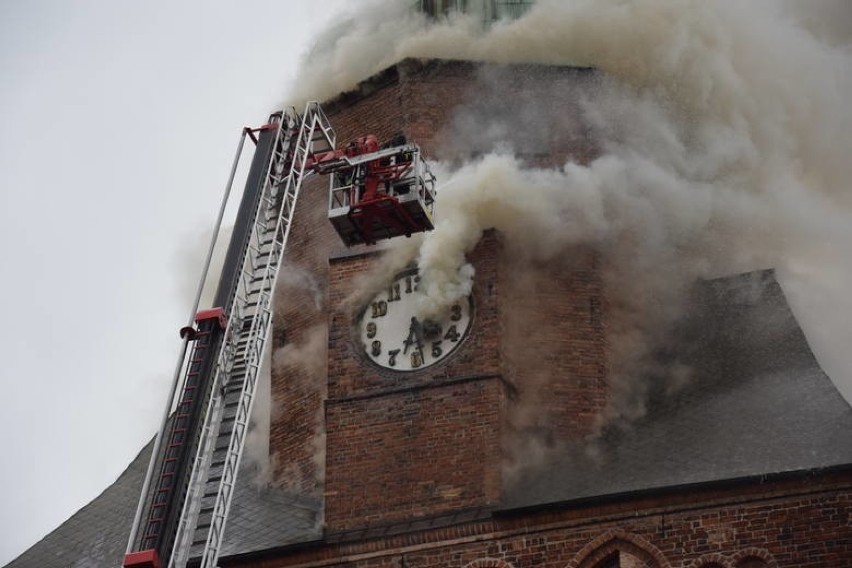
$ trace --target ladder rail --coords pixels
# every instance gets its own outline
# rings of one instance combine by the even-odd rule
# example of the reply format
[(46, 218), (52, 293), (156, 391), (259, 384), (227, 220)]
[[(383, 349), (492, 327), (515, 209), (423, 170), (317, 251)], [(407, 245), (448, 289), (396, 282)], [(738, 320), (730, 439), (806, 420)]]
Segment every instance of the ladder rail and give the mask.
[[(168, 566), (185, 566), (188, 559), (189, 544), (185, 544), (187, 538), (191, 538), (191, 520), (196, 518), (200, 509), (203, 488), (203, 484), (193, 483), (197, 471), (203, 471), (209, 468), (209, 464), (212, 459), (212, 451), (216, 438), (214, 431), (218, 426), (217, 420), (205, 419), (201, 437), (193, 464), (193, 470), (191, 476), (186, 498), (183, 505), (177, 531), (174, 550), (169, 562)], [(211, 418), (218, 414), (221, 403), (221, 396), (214, 395), (209, 397), (205, 416)], [(213, 381), (214, 390), (217, 382)]]
[[(335, 147), (334, 131), (318, 103), (310, 102), (301, 116), (293, 108), (282, 112), (255, 212), (230, 301), (231, 308), (210, 386), (209, 397), (178, 526), (169, 566), (184, 567), (191, 557), (201, 557), (201, 567), (215, 567), (219, 555), (250, 421), (261, 364), (267, 348), (272, 318), (272, 299), (290, 231), (297, 198), (306, 173), (307, 161), (315, 146)], [(215, 483), (215, 500), (209, 525), (199, 528), (199, 519), (203, 511), (202, 501), (212, 495), (212, 483)], [(206, 529), (203, 553), (193, 554), (193, 538)], [(226, 404), (226, 396), (239, 392), (234, 416), (226, 418), (226, 406), (234, 410), (233, 402)], [(218, 480), (213, 480), (214, 458), (223, 447), (225, 436), (228, 442), (224, 460), (217, 457), (215, 469)]]
[[(241, 273), (232, 295), (231, 308), (222, 343), (217, 358), (213, 379), (210, 384), (211, 391), (204, 417), (201, 436), (193, 462), (187, 492), (180, 515), (173, 552), (169, 561), (169, 566), (184, 566), (189, 559), (189, 554), (201, 504), (206, 477), (209, 470), (224, 411), (224, 403), (222, 390), (226, 385), (237, 355), (237, 343), (244, 320), (243, 303), (240, 292), (244, 285), (245, 264), (251, 260), (250, 249), (243, 252)], [(262, 195), (252, 219), (252, 233), (247, 241), (250, 248), (264, 207)], [(273, 149), (277, 149), (281, 141), (282, 127), (290, 122), (288, 117), (282, 116), (273, 143)], [(266, 192), (267, 181), (275, 164), (274, 158), (268, 165), (264, 178), (264, 188), (262, 193)]]
[[(317, 103), (313, 102), (306, 105), (288, 176), (283, 182), (284, 187), (269, 252), (262, 270), (263, 275), (245, 350), (247, 357), (243, 386), (228, 447), (228, 455), (219, 484), (219, 490), (200, 566), (204, 568), (215, 568), (221, 549), (222, 540), (232, 500), (254, 400), (254, 394), (260, 366), (268, 344), (268, 333), (272, 318), (271, 301), (292, 224), (293, 214), (305, 172), (308, 157), (314, 142), (313, 138), (318, 126), (327, 143), (334, 147), (333, 131)], [(273, 193), (281, 186), (273, 181), (269, 186)]]

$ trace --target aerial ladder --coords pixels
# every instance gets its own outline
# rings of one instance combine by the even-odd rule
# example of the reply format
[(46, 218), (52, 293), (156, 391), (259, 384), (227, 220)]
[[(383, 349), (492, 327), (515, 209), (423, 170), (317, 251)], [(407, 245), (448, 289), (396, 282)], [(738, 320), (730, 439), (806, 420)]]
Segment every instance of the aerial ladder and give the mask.
[[(183, 568), (190, 559), (198, 559), (201, 568), (214, 568), (217, 564), (249, 424), (258, 379), (272, 321), (272, 297), (291, 228), (297, 199), (304, 179), (312, 174), (329, 175), (329, 219), (346, 246), (375, 244), (378, 240), (432, 230), (436, 182), (417, 146), (399, 137), (381, 146), (374, 135), (364, 136), (337, 150), (335, 133), (319, 104), (311, 101), (301, 114), (292, 108), (273, 114), (263, 127), (243, 130), (188, 324), (180, 330), (182, 346), (169, 399), (154, 445), (123, 562), (125, 568)], [(201, 294), (246, 138), (255, 143), (255, 150), (211, 309), (198, 310)]]

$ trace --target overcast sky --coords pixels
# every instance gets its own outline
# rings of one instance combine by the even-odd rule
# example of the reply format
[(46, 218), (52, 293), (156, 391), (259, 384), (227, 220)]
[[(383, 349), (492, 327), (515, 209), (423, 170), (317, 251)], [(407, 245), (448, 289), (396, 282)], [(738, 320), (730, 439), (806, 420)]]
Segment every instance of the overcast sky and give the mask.
[(259, 126), (284, 98), (300, 58), (321, 24), (345, 9), (345, 0), (314, 2), (307, 0), (140, 2), (113, 0), (4, 0), (0, 2), (0, 243), (2, 318), (0, 337), (2, 408), (0, 419), (0, 566), (14, 558), (96, 496), (121, 473), (158, 426), (180, 344), (177, 331), (186, 321), (200, 264), (197, 254), (212, 225), (242, 126)]

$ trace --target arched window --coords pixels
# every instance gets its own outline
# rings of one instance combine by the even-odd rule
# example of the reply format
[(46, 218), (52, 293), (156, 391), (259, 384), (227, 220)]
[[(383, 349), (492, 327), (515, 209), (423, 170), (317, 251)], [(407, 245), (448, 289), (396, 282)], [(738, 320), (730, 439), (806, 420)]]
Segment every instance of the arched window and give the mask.
[(618, 551), (614, 551), (596, 564), (595, 568), (620, 568), (620, 555)]
[(777, 563), (772, 555), (766, 550), (755, 548), (748, 548), (737, 553), (731, 559), (733, 568), (777, 568)]
[(567, 568), (670, 568), (670, 564), (658, 549), (641, 537), (619, 530), (610, 530), (587, 544), (569, 563)]

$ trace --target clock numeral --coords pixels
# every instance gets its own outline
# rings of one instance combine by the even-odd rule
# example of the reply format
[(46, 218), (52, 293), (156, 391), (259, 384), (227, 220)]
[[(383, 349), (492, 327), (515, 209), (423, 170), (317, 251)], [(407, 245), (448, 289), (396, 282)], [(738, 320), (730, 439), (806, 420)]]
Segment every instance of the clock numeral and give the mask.
[(460, 321), (462, 317), (462, 307), (458, 304), (454, 304), (451, 308), (451, 312), (450, 319), (453, 321)]
[(405, 279), (405, 293), (408, 294), (412, 293), (412, 280), (411, 276), (407, 276)]
[(395, 282), (388, 290), (388, 302), (400, 301), (400, 284)]
[(413, 280), (414, 284), (414, 290), (415, 292), (419, 291), (419, 284), (421, 280), (420, 276), (418, 275), (416, 276), (415, 276)]
[(372, 342), (371, 347), (371, 353), (373, 357), (377, 357), (381, 355), (381, 341), (376, 340)]
[(434, 341), (432, 345), (431, 353), (433, 358), (438, 358), (442, 356), (443, 352), (441, 348), (442, 341)]
[(452, 342), (457, 342), (460, 337), (460, 335), (457, 330), (456, 325), (451, 325), (444, 336), (444, 338)]
[(371, 339), (375, 337), (377, 333), (377, 327), (376, 323), (372, 322), (368, 322), (366, 326), (366, 332), (367, 338)]
[(388, 353), (389, 357), (388, 360), (388, 364), (392, 367), (396, 365), (396, 360), (397, 356), (400, 352), (400, 349), (396, 349), (394, 350), (390, 350)]
[(418, 368), (422, 365), (423, 361), (422, 355), (421, 355), (420, 351), (413, 351), (410, 356), (411, 368)]
[(373, 302), (372, 305), (372, 318), (378, 318), (387, 315), (387, 311), (388, 307), (387, 302), (383, 301)]

